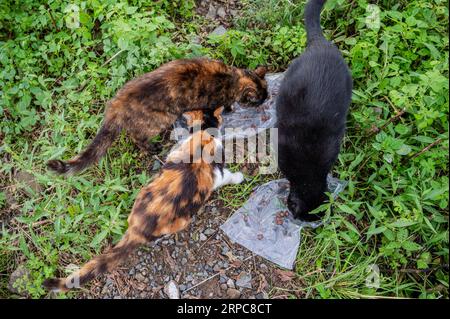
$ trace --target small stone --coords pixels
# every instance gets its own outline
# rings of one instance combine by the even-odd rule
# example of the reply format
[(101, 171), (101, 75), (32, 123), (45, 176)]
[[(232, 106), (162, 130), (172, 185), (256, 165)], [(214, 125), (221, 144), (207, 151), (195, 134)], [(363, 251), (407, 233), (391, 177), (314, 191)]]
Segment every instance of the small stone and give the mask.
[(230, 289), (231, 288), (235, 288), (235, 286), (234, 281), (230, 278), (229, 280), (228, 278), (227, 285)]
[(109, 286), (113, 284), (113, 280), (111, 278), (107, 278), (105, 284), (105, 286)]
[(166, 276), (164, 279), (165, 282), (169, 282), (170, 280), (170, 276)]
[(123, 298), (119, 295), (115, 296), (114, 295), (113, 299), (121, 299)]
[(171, 280), (166, 284), (164, 288), (164, 292), (169, 298), (170, 299), (179, 299), (180, 297), (179, 291), (177, 283), (173, 280)]
[(236, 281), (236, 285), (244, 288), (248, 288), (250, 289), (252, 288), (251, 284), (251, 280), (252, 278), (250, 274), (246, 272), (241, 272), (238, 277)]
[(214, 229), (209, 228), (205, 230), (204, 233), (204, 234), (208, 236), (212, 235), (215, 231)]
[[(224, 35), (227, 31), (225, 27), (221, 25), (217, 27), (210, 33), (213, 35), (220, 36)], [(216, 210), (212, 209), (211, 212), (214, 212), (218, 209), (214, 207), (215, 209)]]
[(194, 44), (200, 44), (201, 42), (201, 37), (196, 35), (191, 38), (191, 43)]
[(206, 18), (209, 19), (214, 19), (216, 15), (217, 11), (217, 7), (216, 9), (210, 2), (208, 13), (206, 14)]
[(268, 294), (266, 292), (262, 292), (255, 295), (256, 300), (257, 299), (268, 299)]
[(202, 232), (199, 237), (201, 241), (206, 241), (207, 239), (207, 238)]
[(232, 10), (229, 10), (230, 15), (234, 17), (235, 16), (238, 14), (238, 10), (230, 9)]
[(220, 287), (222, 290), (227, 290), (228, 288), (227, 284), (221, 284)]
[(21, 288), (26, 286), (27, 282), (29, 282), (30, 273), (28, 269), (24, 266), (23, 265), (19, 265), (17, 269), (12, 273), (9, 280), (8, 289), (12, 292), (18, 294), (23, 294), (26, 292)]
[(135, 277), (136, 280), (142, 282), (146, 279), (145, 278), (142, 274), (143, 273), (137, 273)]
[(239, 298), (241, 294), (240, 291), (232, 288), (229, 288), (227, 291), (227, 296), (231, 299), (237, 299)]
[(262, 264), (261, 262), (260, 267), (263, 272), (266, 272), (268, 269), (267, 265), (263, 263)]
[(217, 10), (217, 15), (222, 18), (225, 18), (226, 16), (226, 12), (224, 8), (225, 7), (219, 7)]
[(161, 167), (161, 163), (157, 160), (156, 160), (153, 165), (152, 170), (154, 171), (158, 171)]
[(184, 256), (181, 260), (181, 264), (184, 265), (188, 262), (187, 258), (184, 258)]

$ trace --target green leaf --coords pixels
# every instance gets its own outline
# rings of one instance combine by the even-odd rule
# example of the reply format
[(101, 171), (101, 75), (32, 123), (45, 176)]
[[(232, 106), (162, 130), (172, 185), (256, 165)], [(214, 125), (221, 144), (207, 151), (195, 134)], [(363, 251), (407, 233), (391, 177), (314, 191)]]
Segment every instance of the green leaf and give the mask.
[(352, 209), (346, 205), (344, 204), (338, 204), (339, 209), (348, 214), (350, 214), (356, 216), (357, 216), (357, 213)]
[(384, 233), (382, 232), (386, 231), (387, 227), (385, 226), (379, 226), (381, 227), (372, 228), (374, 229), (369, 229), (366, 233), (366, 234), (368, 237), (368, 238), (373, 235), (379, 234), (380, 233)]
[(108, 230), (102, 230), (101, 232), (96, 235), (93, 239), (90, 244), (91, 247), (96, 248), (99, 246), (100, 242), (101, 242), (105, 239), (108, 234)]
[(405, 241), (403, 242), (402, 243), (402, 248), (403, 248), (408, 251), (416, 251), (421, 249), (422, 247), (418, 244), (414, 242), (410, 241)]
[(403, 144), (396, 152), (397, 154), (402, 155), (408, 155), (411, 151), (411, 147), (405, 144)]
[(406, 220), (398, 220), (394, 222), (389, 224), (390, 228), (391, 227), (399, 228), (406, 227), (416, 224), (417, 222)]

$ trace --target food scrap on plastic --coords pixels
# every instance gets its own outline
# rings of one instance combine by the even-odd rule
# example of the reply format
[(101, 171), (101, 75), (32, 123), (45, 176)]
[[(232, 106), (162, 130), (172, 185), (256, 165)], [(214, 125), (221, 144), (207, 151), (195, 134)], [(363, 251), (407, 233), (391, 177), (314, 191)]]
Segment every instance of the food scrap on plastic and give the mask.
[[(282, 267), (289, 269), (293, 269), (297, 253), (301, 238), (301, 229), (304, 227), (310, 227), (314, 228), (319, 226), (322, 222), (302, 222), (293, 218), (292, 214), (288, 209), (286, 204), (289, 191), (289, 182), (285, 179), (278, 179), (259, 186), (255, 189), (245, 204), (234, 213), (221, 227), (221, 228), (231, 240), (245, 247), (255, 253)], [(347, 183), (334, 178), (329, 175), (327, 179), (329, 192), (335, 197), (344, 189)]]

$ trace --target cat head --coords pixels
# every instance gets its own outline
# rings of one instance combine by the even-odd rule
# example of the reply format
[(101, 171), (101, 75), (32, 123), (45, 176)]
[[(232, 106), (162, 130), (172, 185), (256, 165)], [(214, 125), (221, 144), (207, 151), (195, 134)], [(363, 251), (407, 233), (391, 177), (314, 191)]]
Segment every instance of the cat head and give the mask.
[(240, 76), (238, 82), (238, 102), (245, 106), (256, 107), (263, 103), (266, 99), (268, 95), (267, 90), (267, 83), (264, 78), (267, 71), (266, 67), (261, 66), (253, 71), (247, 70), (240, 70)]
[(299, 218), (304, 221), (315, 221), (321, 218), (322, 214), (307, 214), (322, 204), (327, 198), (324, 192), (321, 192), (320, 195), (306, 198), (294, 187), (291, 186), (291, 189), (287, 201), (287, 205), (289, 210), (291, 211), (295, 218)]

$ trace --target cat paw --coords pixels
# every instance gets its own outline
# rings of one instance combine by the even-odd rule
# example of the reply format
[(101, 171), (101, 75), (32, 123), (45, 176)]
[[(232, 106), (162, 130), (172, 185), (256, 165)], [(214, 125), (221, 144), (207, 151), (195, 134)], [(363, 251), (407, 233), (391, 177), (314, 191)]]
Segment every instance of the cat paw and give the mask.
[(232, 183), (235, 184), (239, 184), (243, 182), (244, 180), (244, 175), (240, 172), (236, 172), (238, 173), (234, 173), (232, 179)]

